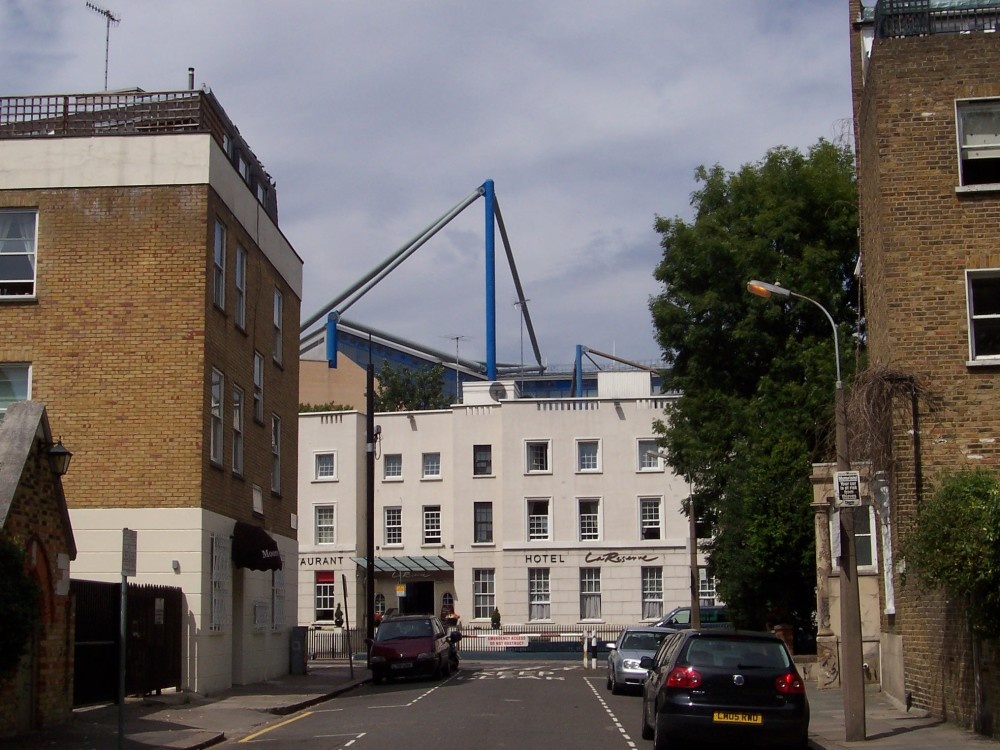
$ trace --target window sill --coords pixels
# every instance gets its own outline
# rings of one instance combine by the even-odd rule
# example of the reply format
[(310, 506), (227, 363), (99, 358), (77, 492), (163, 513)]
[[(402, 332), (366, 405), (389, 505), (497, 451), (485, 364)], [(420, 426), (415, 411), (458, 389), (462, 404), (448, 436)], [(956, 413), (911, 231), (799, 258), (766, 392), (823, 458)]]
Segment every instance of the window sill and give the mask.
[(445, 547), (445, 544), (442, 542), (423, 542), (420, 548), (427, 549), (441, 549)]
[(439, 475), (435, 476), (427, 476), (421, 477), (421, 482), (438, 482), (442, 481), (443, 477)]
[(992, 367), (1000, 367), (1000, 357), (994, 357), (988, 358), (984, 357), (978, 359), (966, 361), (966, 366), (971, 368)]
[(969, 193), (1000, 192), (1000, 183), (984, 183), (986, 184), (966, 185), (960, 185), (955, 187), (956, 194)]
[(575, 473), (578, 475), (600, 475), (604, 472), (600, 469), (578, 469)]
[(390, 543), (382, 545), (382, 549), (389, 549), (393, 550), (398, 549), (402, 549), (405, 545), (402, 543)]
[(496, 544), (492, 542), (474, 542), (470, 545), (475, 548), (495, 548)]
[(474, 479), (495, 478), (495, 474), (489, 473), (491, 474), (474, 474), (473, 477)]
[(314, 484), (333, 483), (339, 482), (339, 478), (334, 477), (328, 477), (324, 478), (317, 478), (310, 481)]
[(399, 483), (403, 481), (403, 477), (384, 477), (382, 481), (386, 483)]
[(537, 470), (533, 471), (526, 471), (524, 476), (550, 476), (553, 472), (550, 470)]

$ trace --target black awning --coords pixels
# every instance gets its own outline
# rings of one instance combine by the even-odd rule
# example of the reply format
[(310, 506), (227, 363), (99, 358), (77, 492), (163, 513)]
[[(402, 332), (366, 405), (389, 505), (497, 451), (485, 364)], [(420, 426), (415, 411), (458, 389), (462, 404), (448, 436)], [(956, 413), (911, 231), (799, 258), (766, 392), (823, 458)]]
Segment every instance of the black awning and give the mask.
[(281, 556), (276, 542), (263, 528), (237, 520), (233, 533), (232, 550), (232, 560), (236, 566), (256, 570), (278, 570), (282, 568)]

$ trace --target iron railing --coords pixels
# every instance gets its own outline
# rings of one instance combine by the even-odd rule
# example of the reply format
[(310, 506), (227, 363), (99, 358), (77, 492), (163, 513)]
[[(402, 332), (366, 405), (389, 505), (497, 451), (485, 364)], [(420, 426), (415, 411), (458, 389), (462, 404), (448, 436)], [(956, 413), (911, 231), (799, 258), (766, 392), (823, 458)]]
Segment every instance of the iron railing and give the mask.
[(879, 0), (875, 7), (874, 20), (876, 38), (890, 38), (920, 36), (935, 34), (997, 31), (1000, 27), (1000, 0)]

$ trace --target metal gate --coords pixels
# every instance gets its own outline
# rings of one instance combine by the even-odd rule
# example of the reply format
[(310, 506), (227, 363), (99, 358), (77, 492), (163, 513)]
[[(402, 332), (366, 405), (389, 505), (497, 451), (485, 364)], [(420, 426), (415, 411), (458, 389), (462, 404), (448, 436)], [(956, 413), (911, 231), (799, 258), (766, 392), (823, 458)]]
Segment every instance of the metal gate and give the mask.
[[(183, 619), (183, 596), (181, 588), (130, 584), (128, 589), (125, 693), (131, 695), (152, 693), (168, 687), (180, 687), (182, 662), (181, 642)], [(74, 706), (116, 701), (118, 692), (120, 640), (120, 583), (71, 580), (71, 589), (76, 605), (76, 625), (74, 657)]]

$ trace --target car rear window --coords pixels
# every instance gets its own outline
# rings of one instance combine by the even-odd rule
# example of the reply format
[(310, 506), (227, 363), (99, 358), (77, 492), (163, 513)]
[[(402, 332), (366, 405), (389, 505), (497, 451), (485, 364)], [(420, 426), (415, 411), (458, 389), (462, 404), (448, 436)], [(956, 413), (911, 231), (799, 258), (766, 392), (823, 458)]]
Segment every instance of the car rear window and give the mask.
[(433, 630), (429, 621), (423, 620), (390, 620), (381, 622), (375, 639), (381, 641), (402, 638), (427, 637), (433, 635)]
[(690, 639), (679, 663), (697, 667), (750, 668), (754, 667), (782, 669), (790, 667), (788, 654), (781, 641), (758, 639), (740, 639), (703, 637)]
[(667, 633), (637, 632), (630, 632), (624, 635), (621, 648), (635, 650), (644, 650), (652, 652), (656, 650)]

